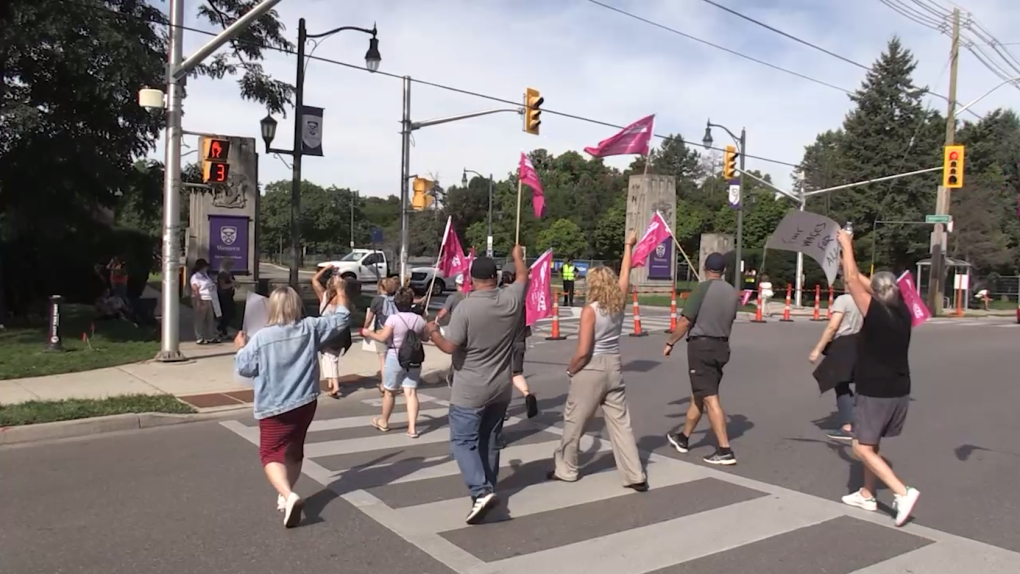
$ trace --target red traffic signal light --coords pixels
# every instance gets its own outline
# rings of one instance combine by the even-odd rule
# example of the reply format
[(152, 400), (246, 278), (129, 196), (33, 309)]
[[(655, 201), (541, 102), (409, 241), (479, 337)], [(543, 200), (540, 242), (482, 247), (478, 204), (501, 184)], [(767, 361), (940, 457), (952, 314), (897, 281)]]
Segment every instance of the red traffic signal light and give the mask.
[(951, 151), (949, 154), (949, 160), (954, 161), (958, 160), (959, 155), (957, 151)]

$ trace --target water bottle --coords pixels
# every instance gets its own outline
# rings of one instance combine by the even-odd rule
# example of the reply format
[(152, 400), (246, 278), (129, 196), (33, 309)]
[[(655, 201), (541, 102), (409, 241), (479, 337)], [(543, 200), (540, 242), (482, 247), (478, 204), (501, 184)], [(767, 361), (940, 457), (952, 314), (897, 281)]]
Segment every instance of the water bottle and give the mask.
[(844, 227), (844, 230), (851, 235), (853, 235), (853, 225), (851, 221), (847, 221)]

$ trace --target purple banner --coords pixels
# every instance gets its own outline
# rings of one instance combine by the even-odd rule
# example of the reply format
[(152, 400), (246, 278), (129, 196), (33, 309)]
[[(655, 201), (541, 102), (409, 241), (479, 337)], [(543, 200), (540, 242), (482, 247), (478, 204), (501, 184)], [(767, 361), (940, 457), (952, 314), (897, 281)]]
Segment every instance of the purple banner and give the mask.
[(209, 220), (209, 263), (213, 272), (218, 271), (222, 261), (226, 259), (233, 260), (233, 273), (249, 274), (248, 264), (249, 258), (249, 230), (250, 218), (241, 216), (210, 215)]
[(649, 256), (648, 261), (648, 279), (659, 280), (672, 280), (673, 241), (672, 237), (667, 237), (664, 241), (655, 248)]

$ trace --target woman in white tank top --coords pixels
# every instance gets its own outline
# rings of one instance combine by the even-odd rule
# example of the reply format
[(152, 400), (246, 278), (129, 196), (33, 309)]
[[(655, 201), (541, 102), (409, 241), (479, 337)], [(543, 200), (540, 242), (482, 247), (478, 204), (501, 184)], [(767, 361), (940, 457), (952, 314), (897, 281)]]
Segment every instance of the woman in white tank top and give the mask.
[(564, 425), (561, 443), (554, 453), (555, 468), (547, 474), (549, 479), (571, 482), (579, 479), (578, 458), (579, 444), (585, 425), (601, 406), (617, 466), (623, 477), (624, 486), (640, 492), (646, 491), (648, 486), (630, 422), (622, 375), (619, 341), (623, 326), (625, 301), (630, 288), (631, 249), (638, 240), (632, 231), (626, 240), (619, 278), (609, 267), (601, 266), (590, 270), (587, 275), (587, 305), (582, 309), (577, 349), (568, 366), (567, 375), (570, 379), (570, 387), (564, 412)]

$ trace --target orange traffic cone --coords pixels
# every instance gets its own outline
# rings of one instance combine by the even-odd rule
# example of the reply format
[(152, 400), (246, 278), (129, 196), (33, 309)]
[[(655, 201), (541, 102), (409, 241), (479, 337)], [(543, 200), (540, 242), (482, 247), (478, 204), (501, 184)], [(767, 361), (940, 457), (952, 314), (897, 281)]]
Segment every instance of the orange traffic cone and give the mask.
[(759, 287), (755, 314), (755, 319), (750, 322), (755, 323), (764, 323), (766, 322), (763, 317), (763, 305), (762, 292), (761, 287)]
[(816, 285), (815, 294), (815, 298), (813, 316), (811, 320), (814, 321), (822, 321), (827, 320), (820, 317), (820, 285)]
[(832, 313), (832, 308), (834, 304), (834, 289), (830, 284), (829, 289), (829, 296), (828, 301), (827, 316), (826, 314), (827, 320), (831, 319)]
[(568, 337), (561, 335), (560, 331), (559, 316), (559, 307), (558, 303), (559, 289), (554, 287), (553, 292), (553, 303), (552, 328), (551, 335), (545, 338), (550, 341), (564, 340)]
[(636, 288), (632, 290), (633, 309), (634, 331), (628, 336), (635, 337), (640, 337), (647, 336), (648, 333), (643, 331), (641, 326), (639, 306), (637, 289)]
[(665, 332), (668, 334), (672, 334), (676, 330), (678, 321), (677, 308), (676, 294), (676, 290), (674, 286), (671, 293), (670, 316), (670, 324), (669, 328)]
[(788, 284), (787, 287), (783, 317), (779, 320), (782, 322), (792, 322), (791, 313), (791, 307), (792, 285)]

